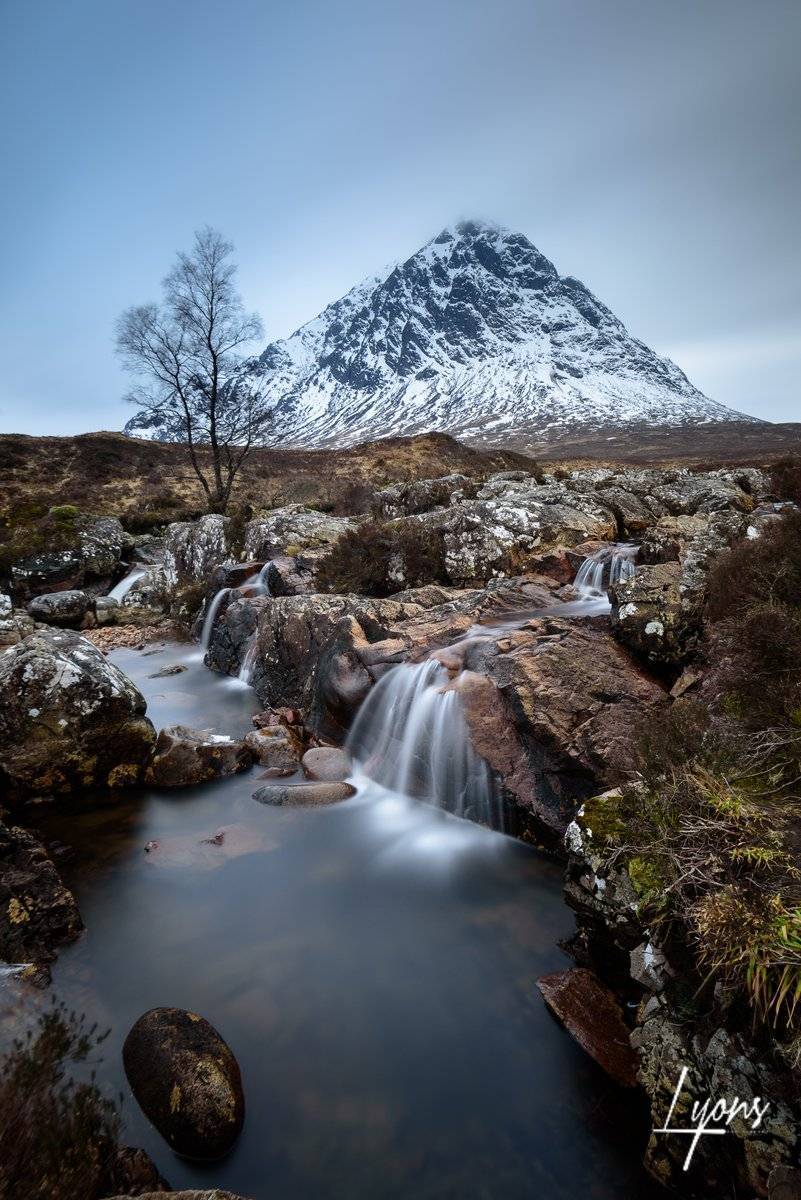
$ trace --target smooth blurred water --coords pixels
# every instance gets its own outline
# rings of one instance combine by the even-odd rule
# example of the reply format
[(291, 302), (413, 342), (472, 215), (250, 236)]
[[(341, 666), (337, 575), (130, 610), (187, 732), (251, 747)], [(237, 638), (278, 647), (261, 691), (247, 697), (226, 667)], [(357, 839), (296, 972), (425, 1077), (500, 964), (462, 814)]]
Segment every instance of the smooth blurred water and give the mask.
[[(646, 1198), (657, 1194), (637, 1165), (645, 1133), (633, 1120), (634, 1097), (619, 1092), (548, 1014), (535, 985), (538, 975), (570, 964), (556, 943), (571, 932), (572, 918), (561, 897), (562, 868), (522, 844), (360, 778), (354, 799), (330, 808), (274, 809), (252, 800), (260, 768), (234, 779), (174, 792), (139, 791), (112, 805), (77, 806), (48, 817), (45, 832), (74, 846), (78, 854), (64, 873), (75, 890), (88, 931), (75, 946), (62, 951), (54, 970), (54, 987), (62, 999), (112, 1029), (98, 1072), (102, 1084), (125, 1095), (126, 1141), (145, 1146), (173, 1186), (225, 1187), (257, 1200), (530, 1200)], [(119, 1052), (127, 1031), (141, 1012), (158, 1005), (186, 1006), (205, 1015), (229, 1042), (241, 1066), (247, 1105), (245, 1130), (233, 1153), (221, 1162), (203, 1167), (176, 1158), (142, 1116), (126, 1085)], [(194, 647), (171, 646), (160, 652), (116, 651), (112, 658), (146, 692), (155, 724), (180, 722), (233, 734), (246, 729), (257, 702), (250, 688), (206, 672)], [(161, 666), (189, 660), (187, 672), (165, 678), (147, 678)], [(222, 828), (222, 846), (206, 842)]]

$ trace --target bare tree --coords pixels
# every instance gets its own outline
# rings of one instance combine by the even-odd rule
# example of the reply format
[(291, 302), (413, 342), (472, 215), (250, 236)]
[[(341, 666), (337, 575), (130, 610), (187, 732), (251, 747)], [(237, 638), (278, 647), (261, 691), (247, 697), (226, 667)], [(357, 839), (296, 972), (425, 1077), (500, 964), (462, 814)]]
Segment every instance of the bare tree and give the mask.
[[(117, 323), (116, 346), (126, 369), (138, 378), (135, 387), (125, 398), (139, 410), (126, 425), (126, 433), (147, 430), (165, 440), (186, 443), (193, 468), (208, 499), (210, 510), (225, 512), (237, 474), (250, 451), (270, 421), (270, 411), (266, 403), (237, 372), (240, 347), (263, 333), (259, 316), (246, 313), (234, 281), (236, 267), (231, 258), (234, 247), (217, 231), (209, 227), (197, 231), (191, 254), (179, 253), (176, 263), (163, 282), (164, 303), (130, 307)], [(202, 452), (208, 446), (211, 460)]]

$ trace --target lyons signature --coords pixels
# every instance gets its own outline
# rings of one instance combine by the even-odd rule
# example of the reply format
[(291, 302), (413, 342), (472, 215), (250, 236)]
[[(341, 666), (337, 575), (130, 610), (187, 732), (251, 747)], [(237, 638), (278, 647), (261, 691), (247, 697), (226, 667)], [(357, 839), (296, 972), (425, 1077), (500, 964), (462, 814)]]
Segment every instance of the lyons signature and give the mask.
[(689, 1169), (693, 1156), (701, 1138), (708, 1135), (724, 1136), (737, 1116), (750, 1123), (752, 1132), (759, 1128), (770, 1107), (770, 1102), (759, 1097), (749, 1101), (735, 1097), (731, 1099), (709, 1097), (703, 1101), (694, 1101), (691, 1111), (691, 1124), (685, 1127), (671, 1125), (672, 1117), (683, 1090), (689, 1071), (688, 1067), (683, 1067), (673, 1096), (672, 1102), (663, 1127), (654, 1129), (654, 1133), (690, 1135), (691, 1141), (683, 1166), (684, 1172)]

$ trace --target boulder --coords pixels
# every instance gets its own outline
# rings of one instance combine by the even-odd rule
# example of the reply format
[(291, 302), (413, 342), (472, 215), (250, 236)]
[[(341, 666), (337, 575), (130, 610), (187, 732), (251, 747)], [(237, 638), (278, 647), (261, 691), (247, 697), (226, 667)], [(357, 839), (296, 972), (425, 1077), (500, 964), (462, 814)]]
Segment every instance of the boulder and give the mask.
[(78, 629), (91, 622), (95, 612), (95, 598), (80, 590), (66, 590), (58, 592), (39, 594), (27, 603), (26, 609), (29, 615), (36, 621), (59, 627)]
[(681, 589), (681, 566), (677, 563), (668, 563), (638, 567), (632, 577), (615, 585), (611, 591), (613, 600), (612, 623), (616, 636), (642, 658), (656, 665), (676, 665), (681, 663), (696, 646), (700, 631), (702, 614), (699, 607), (683, 600)]
[(636, 1087), (638, 1061), (629, 1039), (629, 1030), (624, 1021), (621, 1008), (613, 993), (590, 971), (584, 968), (574, 968), (541, 977), (537, 985), (548, 1007), (579, 1044), (615, 1082), (624, 1087)]
[(192, 1012), (175, 1008), (155, 1008), (142, 1015), (130, 1030), (123, 1047), (123, 1061), (129, 1084), (140, 1107), (174, 1151), (189, 1158), (205, 1160), (217, 1159), (229, 1152), (243, 1127), (245, 1107), (239, 1067), (233, 1054), (221, 1036), (206, 1019)]
[(165, 536), (163, 564), (164, 579), (168, 588), (174, 589), (205, 580), (214, 568), (230, 557), (230, 518), (217, 514), (207, 514), (196, 521), (173, 523), (168, 526)]
[(253, 798), (259, 802), (266, 805), (292, 807), (319, 807), (338, 803), (356, 794), (356, 788), (344, 782), (309, 782), (305, 783), (267, 784), (253, 792)]
[(244, 551), (248, 558), (266, 561), (279, 556), (294, 556), (301, 550), (328, 549), (346, 532), (356, 527), (357, 522), (350, 518), (332, 516), (307, 507), (301, 504), (294, 504), (275, 509), (263, 516), (252, 520), (245, 526)]
[(278, 554), (270, 561), (267, 573), (267, 582), (270, 594), (274, 596), (314, 594), (317, 590), (317, 575), (320, 564), (328, 553), (328, 547), (301, 551), (293, 557)]
[(160, 730), (152, 760), (147, 768), (145, 780), (152, 787), (180, 787), (193, 785), (240, 772), (252, 765), (253, 754), (243, 741), (238, 741), (226, 735), (216, 734), (209, 730), (197, 731), (180, 724)]
[(347, 780), (353, 772), (353, 764), (350, 756), (347, 751), (334, 747), (325, 746), (308, 749), (301, 760), (304, 773), (308, 779), (315, 781), (332, 782), (339, 782)]
[(296, 734), (286, 726), (277, 725), (270, 727), (257, 729), (250, 732), (244, 737), (244, 742), (259, 764), (266, 767), (293, 770), (299, 766), (302, 752), (302, 743)]
[(134, 684), (93, 645), (79, 634), (64, 630), (39, 630), (0, 653), (0, 774), (11, 796), (66, 794), (96, 785), (115, 787), (137, 782), (150, 755), (156, 734), (146, 715), (146, 702)]
[(113, 517), (102, 517), (89, 520), (78, 532), (78, 542), (83, 564), (85, 582), (111, 581), (118, 570), (126, 535), (119, 520)]
[[(501, 705), (526, 751), (526, 760), (535, 772), (537, 803), (546, 805), (554, 824), (563, 832), (577, 801), (602, 786), (612, 786), (631, 776), (637, 765), (631, 730), (649, 713), (654, 716), (670, 702), (666, 692), (615, 642), (604, 621), (579, 621), (548, 616), (532, 619), (524, 629), (494, 635), (469, 647), (464, 659), (465, 667), (488, 677), (497, 688)], [(471, 730), (476, 729), (476, 721), (469, 705), (466, 711)]]
[(0, 822), (0, 960), (10, 963), (21, 963), (49, 961), (55, 958), (55, 947), (78, 938), (83, 926), (74, 897), (64, 885), (44, 847), (30, 832), (18, 827), (9, 827)]

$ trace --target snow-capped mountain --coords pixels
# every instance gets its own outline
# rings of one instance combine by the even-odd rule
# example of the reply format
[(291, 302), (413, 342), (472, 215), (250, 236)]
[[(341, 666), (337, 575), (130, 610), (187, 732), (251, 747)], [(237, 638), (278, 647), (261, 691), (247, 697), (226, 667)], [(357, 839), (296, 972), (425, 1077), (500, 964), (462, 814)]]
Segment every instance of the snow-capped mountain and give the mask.
[(483, 223), (463, 222), (440, 233), (408, 260), (360, 284), (287, 339), (277, 341), (243, 366), (243, 376), (276, 406), (269, 442), (290, 446), (347, 445), (374, 438), (438, 430), (468, 441), (520, 442), (527, 436), (548, 439), (575, 429), (621, 427), (631, 424), (681, 425), (748, 418), (704, 397), (676, 365), (631, 336), (615, 315), (576, 278), (561, 275), (524, 235)]

